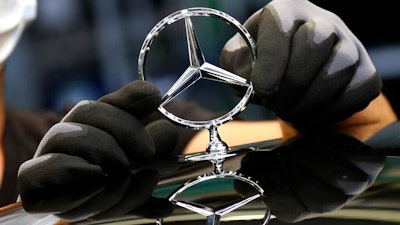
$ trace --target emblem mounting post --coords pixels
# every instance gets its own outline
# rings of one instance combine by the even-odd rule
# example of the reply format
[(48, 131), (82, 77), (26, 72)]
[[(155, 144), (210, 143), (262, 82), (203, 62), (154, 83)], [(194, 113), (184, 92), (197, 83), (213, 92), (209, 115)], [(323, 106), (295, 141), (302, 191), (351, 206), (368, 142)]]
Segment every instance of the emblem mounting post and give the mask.
[[(243, 77), (223, 69), (208, 62), (202, 50), (192, 22), (191, 17), (213, 17), (222, 20), (231, 26), (233, 26), (245, 41), (250, 51), (253, 64), (256, 58), (256, 45), (248, 31), (237, 20), (225, 13), (211, 8), (196, 7), (181, 10), (171, 14), (163, 19), (153, 27), (144, 41), (139, 54), (138, 63), (138, 73), (140, 79), (145, 80), (145, 68), (146, 56), (154, 40), (164, 28), (180, 20), (184, 20), (185, 24), (186, 37), (189, 60), (189, 64), (186, 69), (168, 90), (162, 98), (162, 101), (158, 108), (160, 112), (172, 121), (182, 126), (196, 130), (205, 129), (209, 130), (210, 136), (210, 142), (207, 148), (204, 152), (180, 156), (180, 161), (209, 161), (213, 164), (214, 170), (213, 172), (201, 175), (196, 178), (185, 183), (173, 192), (169, 197), (169, 201), (176, 205), (205, 216), (208, 225), (218, 225), (222, 216), (250, 202), (263, 196), (264, 190), (254, 181), (234, 171), (225, 171), (223, 168), (223, 163), (226, 158), (239, 154), (231, 150), (225, 142), (220, 138), (217, 128), (222, 124), (231, 120), (238, 114), (245, 109), (248, 102), (254, 93), (253, 86), (251, 82)], [(194, 121), (181, 118), (166, 110), (165, 106), (171, 101), (189, 88), (201, 79), (203, 79), (244, 87), (246, 91), (239, 102), (230, 111), (223, 115), (213, 119), (205, 121)], [(211, 207), (194, 202), (178, 200), (178, 196), (184, 191), (196, 185), (212, 179), (234, 179), (232, 180), (243, 182), (255, 190), (255, 194), (250, 195), (241, 199), (227, 203), (219, 207)], [(262, 225), (268, 224), (270, 217), (270, 209), (267, 205)], [(161, 225), (163, 220), (159, 219), (156, 224)]]

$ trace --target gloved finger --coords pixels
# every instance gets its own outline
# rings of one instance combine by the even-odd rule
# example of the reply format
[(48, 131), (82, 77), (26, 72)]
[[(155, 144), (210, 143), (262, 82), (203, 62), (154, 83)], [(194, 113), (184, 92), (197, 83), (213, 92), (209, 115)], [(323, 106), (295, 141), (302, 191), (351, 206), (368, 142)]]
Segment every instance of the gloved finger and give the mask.
[(126, 192), (129, 185), (131, 181), (131, 177), (127, 173), (123, 173), (119, 175), (115, 174), (108, 176), (106, 182), (102, 191), (93, 196), (83, 203), (72, 209), (54, 214), (67, 221), (72, 222), (79, 221), (90, 217), (99, 213), (107, 210), (111, 208), (119, 202)]
[(79, 157), (87, 161), (91, 164), (100, 166), (105, 174), (129, 170), (130, 168), (130, 164), (126, 155), (118, 145), (114, 138), (104, 131), (94, 127), (83, 124), (66, 122), (61, 122), (50, 128), (50, 129), (43, 138), (38, 147), (34, 157), (35, 157), (49, 153), (62, 153), (73, 156)]
[[(286, 118), (283, 120), (289, 121), (296, 128), (303, 131), (311, 131), (328, 125), (341, 120), (348, 118), (356, 112), (360, 111), (367, 107), (369, 103), (379, 95), (381, 87), (382, 82), (378, 76), (374, 76), (367, 80), (364, 80), (363, 85), (359, 86), (348, 86), (334, 99), (332, 99), (326, 103), (326, 107), (322, 107), (315, 111), (309, 111), (308, 116), (301, 118), (293, 118), (289, 119), (284, 115), (282, 116)], [(305, 115), (304, 113), (297, 115)]]
[(352, 80), (352, 74), (355, 70), (356, 65), (353, 66), (340, 71), (334, 74), (327, 74), (322, 71), (322, 74), (318, 74), (313, 81), (309, 86), (306, 92), (293, 108), (284, 113), (285, 116), (292, 118), (302, 117), (303, 113), (308, 113), (311, 111), (317, 110), (324, 108), (328, 106), (346, 89), (347, 85)]
[(18, 188), (24, 209), (30, 213), (56, 213), (65, 211), (76, 207), (103, 190), (106, 176), (98, 165), (94, 165), (79, 157), (58, 153), (50, 153), (32, 159), (25, 162), (20, 166), (18, 174)]
[(282, 76), (286, 70), (290, 55), (290, 50), (291, 38), (294, 33), (302, 23), (298, 20), (293, 20), (293, 26), (288, 30), (282, 30), (281, 24), (275, 10), (268, 4), (259, 15), (258, 19), (257, 42), (257, 58), (250, 76), (255, 92), (257, 96), (263, 98), (273, 93), (278, 89), (281, 82)]
[[(248, 46), (246, 42), (241, 35), (237, 32), (231, 39), (227, 41), (222, 50), (220, 57), (220, 66), (225, 69), (243, 77), (250, 81), (250, 77), (252, 69), (252, 60), (251, 53)], [(261, 11), (260, 9), (245, 21), (244, 26), (250, 34), (253, 40), (257, 40), (258, 21), (258, 17)]]
[(145, 129), (141, 122), (134, 116), (125, 111), (122, 110), (109, 104), (97, 101), (81, 101), (63, 118), (62, 122), (72, 122), (84, 124), (103, 130), (112, 135), (120, 147), (128, 156), (131, 161), (139, 162), (147, 160), (154, 156), (155, 152), (155, 148), (153, 140), (145, 130)]
[(148, 115), (153, 112), (157, 109), (161, 102), (161, 94), (159, 90), (152, 84), (146, 81), (141, 80), (137, 80), (126, 85), (120, 89), (114, 92), (104, 96), (98, 100), (102, 102), (107, 103), (130, 113), (134, 115), (140, 119)]
[[(245, 23), (244, 25), (251, 35), (256, 40), (257, 56), (256, 63), (251, 71), (251, 63), (247, 65), (248, 61), (243, 61), (244, 56), (248, 53), (247, 46), (242, 38), (237, 35), (227, 42), (222, 52), (220, 61), (221, 67), (239, 75), (244, 76), (252, 81), (256, 95), (262, 98), (276, 91), (282, 78), (282, 75), (285, 71), (289, 59), (291, 35), (294, 29), (287, 34), (282, 32), (279, 21), (274, 16), (274, 12), (267, 6), (252, 15)], [(294, 27), (300, 26), (299, 22), (295, 21)]]
[(161, 119), (162, 120), (157, 120), (149, 124), (145, 127), (147, 133), (151, 136), (154, 141), (156, 151), (155, 156), (156, 160), (157, 159), (163, 158), (168, 156), (172, 153), (176, 146), (178, 141), (178, 134), (177, 127), (173, 124), (167, 120)]
[[(289, 110), (276, 111), (276, 113), (282, 120), (289, 121), (295, 127), (303, 131), (308, 130), (316, 129), (331, 123), (334, 122), (336, 116), (341, 116), (344, 114), (343, 118), (350, 116), (344, 111), (346, 107), (340, 108), (335, 115), (333, 111), (334, 104), (338, 99), (343, 100), (340, 97), (346, 89), (352, 78), (352, 74), (354, 73), (356, 65), (353, 66), (340, 71), (334, 74), (326, 74), (324, 70), (321, 74), (317, 74), (312, 82), (308, 87), (306, 91), (292, 108), (288, 109)], [(347, 109), (350, 113), (354, 113), (353, 107)], [(266, 98), (262, 103), (268, 105)], [(315, 118), (323, 116), (321, 121)], [(321, 112), (328, 113), (325, 115)], [(339, 104), (343, 104), (342, 100)], [(366, 106), (362, 105), (362, 109)], [(323, 111), (328, 110), (327, 112)]]
[[(281, 81), (279, 87), (276, 92), (264, 98), (264, 105), (268, 108), (274, 111), (286, 111), (297, 105), (306, 93), (311, 83), (321, 83), (326, 80), (332, 82), (326, 74), (323, 78), (319, 78), (319, 72), (328, 60), (333, 51), (337, 36), (333, 33), (323, 40), (318, 43), (313, 42), (311, 33), (315, 32), (315, 23), (310, 21), (301, 25), (294, 33), (291, 41), (290, 52), (290, 56), (286, 70), (284, 73)], [(352, 76), (348, 77), (345, 77), (344, 82), (348, 83)], [(334, 82), (344, 83), (339, 80)], [(322, 81), (316, 82), (317, 78)]]
[[(109, 218), (126, 214), (131, 211), (141, 206), (147, 202), (151, 197), (151, 195), (158, 181), (158, 172), (154, 170), (148, 169), (144, 169), (146, 170), (141, 170), (137, 173), (131, 175), (130, 184), (123, 195), (118, 203), (104, 212), (100, 212), (97, 214), (91, 217), (91, 219), (98, 220)], [(158, 211), (161, 208), (156, 207)]]
[[(310, 112), (315, 112), (325, 108), (330, 107), (332, 101), (333, 101), (344, 92), (352, 80), (357, 68), (360, 68), (359, 63), (360, 55), (356, 52), (359, 52), (353, 40), (344, 34), (339, 34), (337, 37), (337, 42), (333, 48), (330, 57), (325, 57), (327, 60), (326, 65), (320, 68), (320, 72), (316, 71), (316, 75), (312, 82), (309, 86), (306, 93), (301, 98), (293, 108), (282, 114), (283, 117), (290, 118), (291, 122), (298, 120), (302, 120), (305, 114), (309, 115)], [(338, 62), (344, 62), (337, 66)]]

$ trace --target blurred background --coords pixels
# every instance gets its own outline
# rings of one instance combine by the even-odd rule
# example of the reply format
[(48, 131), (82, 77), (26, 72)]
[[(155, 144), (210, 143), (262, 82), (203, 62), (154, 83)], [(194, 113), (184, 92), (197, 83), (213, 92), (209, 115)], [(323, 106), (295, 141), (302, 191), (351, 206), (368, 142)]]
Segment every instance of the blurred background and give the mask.
[[(15, 51), (9, 61), (6, 78), (6, 101), (11, 108), (32, 110), (45, 109), (60, 111), (67, 104), (72, 104), (83, 99), (95, 99), (119, 88), (137, 78), (137, 60), (140, 48), (147, 34), (158, 21), (173, 12), (188, 7), (203, 6), (218, 9), (232, 16), (243, 23), (247, 17), (266, 4), (269, 0), (172, 0), (168, 1), (156, 0), (139, 1), (135, 0), (96, 1), (92, 0), (38, 0), (38, 10), (37, 19), (29, 26)], [(356, 1), (316, 1), (316, 3), (339, 14), (366, 45), (377, 68), (385, 83), (384, 90), (394, 104), (395, 109), (399, 114), (400, 110), (398, 102), (400, 79), (400, 35), (396, 22), (400, 21), (394, 6), (395, 1), (386, 1), (387, 3), (374, 4), (360, 3)], [(233, 33), (225, 32), (219, 25), (211, 24), (200, 28), (200, 34), (208, 38), (203, 47), (207, 53), (206, 58), (217, 62), (220, 50), (215, 48), (213, 44), (220, 47)], [(169, 79), (167, 74), (180, 74), (179, 65), (187, 66), (187, 62), (175, 57), (155, 58), (147, 66), (154, 73), (159, 73), (159, 86)], [(187, 57), (185, 35), (176, 36), (172, 32), (162, 38), (162, 42), (173, 43), (168, 52)], [(212, 89), (202, 92), (200, 100), (213, 103), (217, 110), (232, 107), (231, 99), (217, 98)], [(250, 106), (251, 119), (272, 118), (273, 114), (255, 106)], [(165, 48), (152, 48), (152, 55), (167, 55)], [(167, 70), (163, 72), (159, 66), (169, 65)]]
[[(37, 19), (28, 27), (15, 51), (11, 57), (7, 68), (6, 85), (6, 101), (9, 106), (18, 109), (47, 109), (61, 111), (66, 104), (75, 103), (83, 99), (96, 99), (105, 94), (115, 90), (132, 81), (137, 79), (138, 57), (141, 46), (149, 31), (162, 19), (173, 12), (190, 7), (208, 7), (220, 10), (232, 16), (242, 23), (246, 18), (264, 5), (266, 1), (230, 0), (176, 0), (172, 1), (150, 0), (143, 1), (133, 0), (100, 1), (90, 0), (38, 0), (38, 8)], [(161, 44), (153, 47), (149, 53), (154, 57), (147, 59), (146, 69), (150, 69), (152, 73), (158, 73), (158, 79), (154, 82), (162, 87), (165, 80), (169, 80), (171, 74), (180, 74), (184, 71), (181, 67), (187, 68), (187, 47), (184, 33), (175, 34), (174, 29), (170, 29), (161, 39)], [(226, 27), (211, 22), (201, 27), (196, 26), (207, 61), (217, 64), (220, 50), (225, 43), (235, 32), (225, 32)], [(231, 100), (227, 99), (215, 98), (215, 93), (211, 89), (198, 96), (207, 102), (214, 102), (213, 106), (219, 106), (218, 111), (231, 106)], [(213, 101), (203, 94), (212, 96)]]

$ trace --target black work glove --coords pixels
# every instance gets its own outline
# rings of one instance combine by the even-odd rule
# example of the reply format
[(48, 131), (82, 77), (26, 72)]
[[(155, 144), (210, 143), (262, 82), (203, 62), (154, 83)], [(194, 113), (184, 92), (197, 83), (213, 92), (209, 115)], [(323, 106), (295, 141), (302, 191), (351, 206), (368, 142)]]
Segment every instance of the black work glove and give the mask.
[(251, 80), (254, 86), (256, 97), (255, 101), (261, 103), (267, 108), (275, 112), (277, 116), (302, 131), (313, 130), (317, 128), (323, 128), (348, 117), (358, 111), (362, 110), (380, 93), (382, 84), (372, 63), (364, 47), (339, 17), (317, 6), (306, 0), (273, 0), (262, 9), (251, 16), (244, 24), (256, 42), (257, 59), (252, 69), (250, 61), (246, 61), (248, 53), (247, 46), (240, 36), (236, 35), (226, 43), (221, 55), (221, 67)]
[[(358, 196), (373, 184), (384, 165), (386, 156), (382, 151), (376, 150), (351, 137), (340, 134), (327, 134), (297, 136), (283, 143), (271, 151), (255, 151), (248, 154), (242, 159), (240, 172), (251, 177), (258, 182), (264, 190), (264, 200), (276, 217), (285, 222), (295, 222), (310, 218), (316, 217), (322, 214), (340, 209), (347, 203)], [(237, 186), (237, 190), (243, 190), (241, 186)]]
[[(147, 215), (162, 216), (171, 212), (172, 208), (167, 201), (160, 204), (160, 199), (152, 199), (151, 194), (158, 181), (158, 172), (152, 169), (139, 169), (146, 163), (166, 156), (174, 149), (178, 136), (174, 125), (165, 120), (148, 121), (147, 116), (155, 112), (161, 101), (160, 91), (150, 83), (143, 81), (135, 81), (111, 94), (104, 96), (97, 101), (83, 101), (79, 103), (65, 116), (61, 122), (53, 126), (46, 134), (42, 140), (33, 159), (29, 160), (21, 165), (18, 174), (18, 188), (23, 206), (28, 213), (52, 213), (66, 220), (73, 221), (89, 218), (95, 219), (125, 214), (132, 211)], [(156, 202), (157, 207), (149, 207), (145, 205)], [(153, 208), (156, 212), (142, 211), (149, 208)]]

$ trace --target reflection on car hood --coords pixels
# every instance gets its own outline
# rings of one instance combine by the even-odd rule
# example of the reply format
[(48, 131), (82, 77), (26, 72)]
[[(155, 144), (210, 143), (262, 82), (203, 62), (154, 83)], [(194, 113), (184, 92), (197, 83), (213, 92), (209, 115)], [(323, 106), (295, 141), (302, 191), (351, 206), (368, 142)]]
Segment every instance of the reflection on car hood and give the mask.
[[(343, 136), (331, 136), (319, 135), (321, 136), (305, 137), (283, 143), (277, 140), (255, 143), (231, 148), (239, 154), (225, 160), (224, 169), (230, 171), (238, 171), (257, 181), (265, 189), (265, 198), (261, 201), (256, 201), (246, 205), (230, 213), (221, 219), (221, 224), (259, 224), (264, 215), (266, 204), (272, 208), (273, 216), (269, 224), (289, 224), (281, 221), (296, 222), (302, 225), (323, 224), (327, 225), (332, 224), (372, 224), (376, 225), (385, 224), (400, 224), (400, 190), (398, 158), (382, 155), (361, 143)], [(153, 191), (153, 196), (160, 197), (167, 197), (185, 182), (198, 176), (212, 172), (214, 167), (208, 162), (178, 162), (175, 157), (171, 159), (153, 163), (147, 166), (158, 170), (161, 175), (157, 188)], [(18, 203), (2, 208), (0, 212), (0, 224), (72, 224), (78, 225), (101, 224), (155, 224), (155, 219), (146, 219), (142, 217), (133, 215), (127, 215), (96, 221), (89, 219), (73, 223), (68, 223), (53, 215), (28, 215)], [(196, 201), (213, 205), (230, 200), (237, 190), (244, 191), (233, 181), (222, 181), (216, 180), (209, 183), (204, 187), (197, 187), (186, 193), (184, 197)], [(173, 215), (163, 218), (164, 224), (205, 224), (205, 217), (201, 215), (176, 206)]]

